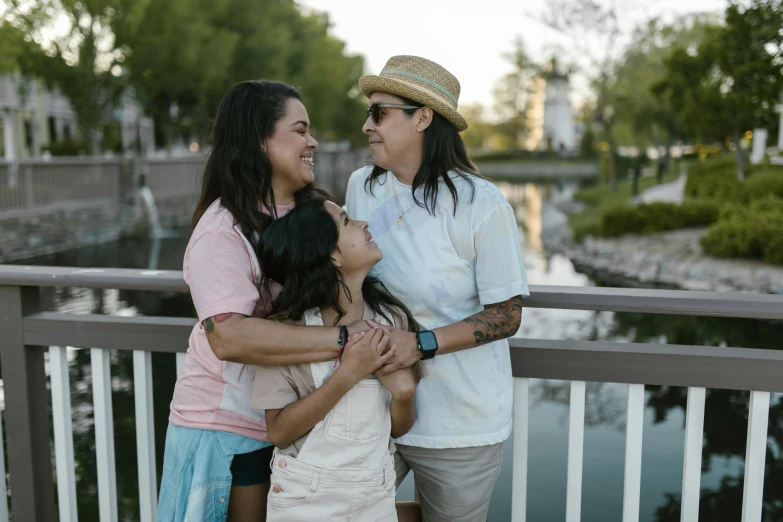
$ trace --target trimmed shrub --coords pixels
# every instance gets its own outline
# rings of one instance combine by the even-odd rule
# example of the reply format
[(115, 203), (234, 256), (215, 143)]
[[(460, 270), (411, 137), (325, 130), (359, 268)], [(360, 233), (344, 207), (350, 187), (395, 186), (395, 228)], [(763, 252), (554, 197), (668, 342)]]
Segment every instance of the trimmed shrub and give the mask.
[(701, 227), (710, 225), (718, 221), (720, 214), (721, 206), (713, 202), (703, 201), (685, 201), (679, 206), (678, 211), (681, 217), (684, 228), (693, 227)]
[(771, 230), (763, 249), (764, 260), (769, 263), (778, 264), (783, 264), (783, 226), (772, 232)]
[(599, 234), (604, 237), (614, 237), (633, 233), (640, 234), (645, 227), (645, 221), (638, 207), (624, 205), (610, 208), (602, 215)]
[(648, 234), (684, 228), (707, 226), (716, 222), (719, 218), (720, 210), (718, 203), (690, 201), (679, 205), (671, 203), (658, 202), (633, 206), (623, 206), (611, 208), (602, 215), (600, 233), (603, 237), (614, 237), (626, 234)]
[(770, 198), (756, 202), (745, 208), (734, 206), (723, 210), (718, 222), (710, 228), (707, 234), (701, 238), (701, 243), (706, 252), (714, 256), (759, 259), (772, 263), (783, 264), (783, 200)]
[(767, 168), (753, 173), (745, 182), (745, 187), (750, 201), (764, 199), (771, 197), (783, 198), (783, 169), (775, 168)]
[(724, 202), (743, 202), (748, 199), (744, 185), (737, 179), (737, 167), (733, 158), (727, 157), (720, 157), (694, 165), (689, 169), (685, 189), (686, 199), (713, 200)]
[(42, 150), (50, 152), (52, 156), (76, 156), (89, 154), (89, 146), (86, 141), (78, 140), (69, 139), (65, 140), (59, 141), (42, 146)]
[(701, 238), (700, 242), (707, 253), (719, 257), (761, 258), (760, 246), (751, 231), (752, 226), (749, 221), (741, 219), (730, 219), (721, 221), (711, 227), (706, 235)]

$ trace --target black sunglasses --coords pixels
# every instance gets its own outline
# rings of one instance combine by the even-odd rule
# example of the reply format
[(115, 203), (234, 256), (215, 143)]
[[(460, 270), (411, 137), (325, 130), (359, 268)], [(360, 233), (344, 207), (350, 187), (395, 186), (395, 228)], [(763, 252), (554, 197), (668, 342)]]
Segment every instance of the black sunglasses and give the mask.
[(371, 118), (375, 125), (379, 124), (381, 120), (381, 108), (397, 108), (407, 110), (413, 110), (421, 108), (420, 106), (416, 106), (404, 104), (382, 103), (372, 103), (367, 109), (367, 117)]

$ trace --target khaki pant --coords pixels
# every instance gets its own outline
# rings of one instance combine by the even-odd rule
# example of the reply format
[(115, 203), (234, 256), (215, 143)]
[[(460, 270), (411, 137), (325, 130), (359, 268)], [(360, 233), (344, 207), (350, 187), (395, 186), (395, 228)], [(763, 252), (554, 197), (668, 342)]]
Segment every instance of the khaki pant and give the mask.
[(395, 465), (398, 487), (409, 471), (413, 471), (418, 499), (421, 505), (424, 522), (486, 522), (491, 494), (500, 471), (502, 456), (502, 443), (489, 446), (462, 448), (436, 449), (422, 448), (396, 444)]

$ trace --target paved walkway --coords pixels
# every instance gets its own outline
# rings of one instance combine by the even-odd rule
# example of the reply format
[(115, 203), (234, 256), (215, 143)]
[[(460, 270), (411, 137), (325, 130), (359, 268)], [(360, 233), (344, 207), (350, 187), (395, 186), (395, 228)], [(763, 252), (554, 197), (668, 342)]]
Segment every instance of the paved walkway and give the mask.
[(659, 202), (682, 203), (684, 198), (684, 192), (686, 179), (686, 175), (681, 175), (678, 179), (673, 182), (655, 186), (644, 191), (639, 198), (639, 202), (644, 203)]

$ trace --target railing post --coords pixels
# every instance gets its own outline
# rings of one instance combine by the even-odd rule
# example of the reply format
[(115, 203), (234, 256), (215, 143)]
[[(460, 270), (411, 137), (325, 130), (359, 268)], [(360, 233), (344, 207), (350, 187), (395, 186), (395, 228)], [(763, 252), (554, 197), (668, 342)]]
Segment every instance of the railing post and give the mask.
[(584, 430), (584, 421), (586, 398), (586, 383), (582, 381), (572, 381), (570, 391), (568, 453), (567, 463), (566, 522), (579, 522), (581, 518), (582, 483), (583, 475)]
[(512, 483), (511, 522), (526, 522), (527, 500), (528, 450), (529, 434), (529, 396), (530, 378), (514, 378), (513, 450), (512, 465)]
[(3, 334), (0, 345), (6, 406), (6, 426), (12, 511), (13, 521), (53, 522), (57, 520), (54, 499), (53, 471), (51, 459), (50, 426), (48, 414), (48, 400), (47, 381), (44, 369), (44, 347), (24, 346), (23, 317), (39, 310), (39, 289), (34, 287), (0, 286), (0, 324)]
[(689, 387), (687, 395), (684, 456), (683, 465), (683, 475), (681, 501), (681, 522), (688, 522), (698, 520), (701, 484), (701, 470), (704, 434), (704, 415), (706, 400), (706, 389), (702, 387)]
[(0, 522), (9, 522), (8, 501), (8, 497), (7, 493), (5, 461), (4, 454), (5, 456), (3, 429), (3, 416), (1, 411), (0, 414)]
[(24, 186), (25, 194), (25, 208), (31, 208), (35, 206), (34, 190), (33, 179), (33, 165), (26, 165), (22, 167), (23, 171), (25, 187)]

